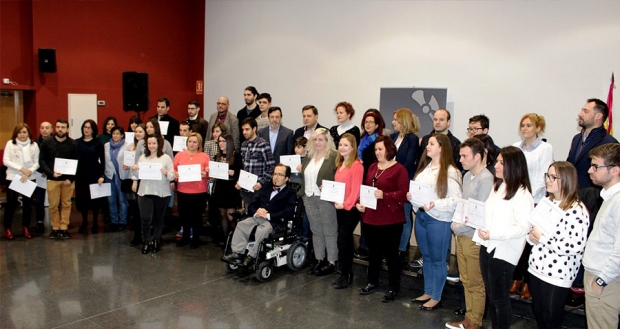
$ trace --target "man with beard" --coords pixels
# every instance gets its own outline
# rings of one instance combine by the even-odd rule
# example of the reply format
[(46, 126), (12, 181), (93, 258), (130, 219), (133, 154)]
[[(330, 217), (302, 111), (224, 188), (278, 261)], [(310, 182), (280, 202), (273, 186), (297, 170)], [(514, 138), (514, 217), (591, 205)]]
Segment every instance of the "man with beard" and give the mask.
[[(246, 106), (238, 111), (237, 115), (238, 123), (238, 128), (237, 132), (241, 131), (241, 124), (245, 118), (249, 117), (253, 118), (257, 118), (261, 114), (260, 110), (257, 105), (257, 97), (259, 96), (259, 92), (257, 90), (254, 86), (247, 86), (244, 91), (244, 99)], [(245, 141), (245, 137), (241, 134), (238, 133), (239, 139), (237, 146)]]
[(164, 131), (162, 128), (162, 134), (166, 140), (171, 144), (169, 145), (174, 145), (174, 136), (179, 136), (179, 121), (174, 118), (168, 114), (170, 107), (170, 102), (167, 98), (163, 97), (157, 100), (157, 114), (151, 118), (156, 118), (159, 122), (166, 121), (168, 122), (168, 128)]
[(56, 158), (77, 160), (79, 157), (79, 153), (77, 144), (72, 138), (68, 137), (68, 121), (64, 119), (58, 119), (55, 124), (55, 135), (51, 138), (44, 140), (42, 145), (39, 162), (43, 173), (47, 176), (47, 184), (50, 218), (53, 231), (50, 235), (50, 239), (69, 239), (70, 236), (67, 230), (70, 222), (71, 204), (71, 200), (75, 187), (75, 174), (69, 175), (54, 171)]

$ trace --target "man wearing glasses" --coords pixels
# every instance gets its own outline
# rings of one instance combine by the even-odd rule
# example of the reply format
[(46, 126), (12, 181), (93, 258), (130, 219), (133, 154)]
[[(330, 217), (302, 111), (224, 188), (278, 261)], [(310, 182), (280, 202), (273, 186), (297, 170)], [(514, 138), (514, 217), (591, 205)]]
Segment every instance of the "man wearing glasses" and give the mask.
[(194, 100), (193, 100), (188, 103), (187, 107), (188, 115), (189, 117), (185, 120), (190, 124), (190, 128), (192, 132), (199, 133), (203, 139), (203, 141), (207, 140), (208, 136), (208, 121), (203, 118), (199, 116), (200, 107), (200, 103)]
[(213, 130), (213, 126), (218, 122), (223, 122), (227, 128), (229, 133), (233, 137), (234, 141), (235, 150), (239, 150), (240, 142), (239, 124), (238, 119), (233, 113), (229, 111), (229, 100), (226, 96), (221, 96), (217, 101), (217, 111), (210, 116), (207, 132), (208, 132), (208, 139), (205, 139), (205, 141), (211, 139), (211, 134)]
[(604, 200), (594, 222), (592, 230), (587, 242), (582, 262), (585, 269), (584, 282), (586, 301), (586, 315), (589, 328), (618, 328), (620, 311), (620, 259), (620, 144), (614, 143), (599, 146), (590, 151), (591, 164), (588, 170), (590, 179), (594, 184), (602, 187), (600, 195)]
[[(488, 135), (490, 125), (490, 121), (488, 117), (483, 114), (479, 114), (481, 115), (476, 115), (470, 118), (469, 117), (469, 122), (468, 126), (467, 131), (469, 138), (472, 138), (477, 135)], [(499, 153), (500, 148), (496, 145), (495, 146), (496, 150), (496, 154), (500, 154)]]

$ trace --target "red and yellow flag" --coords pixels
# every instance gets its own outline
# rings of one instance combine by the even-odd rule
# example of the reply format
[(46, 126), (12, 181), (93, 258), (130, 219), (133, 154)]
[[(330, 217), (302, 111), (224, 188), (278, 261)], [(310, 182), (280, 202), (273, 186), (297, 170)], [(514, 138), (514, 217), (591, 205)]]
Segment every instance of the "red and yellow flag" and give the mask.
[(612, 120), (613, 116), (612, 112), (613, 102), (613, 91), (615, 87), (614, 75), (612, 71), (611, 83), (609, 89), (607, 101), (607, 103), (609, 110), (608, 121), (607, 119), (606, 127), (609, 134), (613, 135), (613, 122)]

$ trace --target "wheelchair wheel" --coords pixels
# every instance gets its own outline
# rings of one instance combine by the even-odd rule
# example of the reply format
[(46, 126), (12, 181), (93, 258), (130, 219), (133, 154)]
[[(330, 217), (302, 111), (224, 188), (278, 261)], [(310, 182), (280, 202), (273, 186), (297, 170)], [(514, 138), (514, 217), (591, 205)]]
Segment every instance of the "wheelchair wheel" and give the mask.
[(238, 264), (230, 263), (226, 263), (226, 269), (230, 272), (236, 272), (239, 268)]
[(297, 271), (305, 267), (308, 257), (307, 258), (308, 252), (306, 245), (299, 241), (295, 241), (291, 246), (288, 251), (287, 256), (287, 264), (290, 269), (294, 271)]
[(256, 277), (259, 281), (264, 282), (266, 282), (270, 277), (272, 273), (272, 266), (267, 262), (264, 262), (260, 263), (257, 270), (256, 271)]

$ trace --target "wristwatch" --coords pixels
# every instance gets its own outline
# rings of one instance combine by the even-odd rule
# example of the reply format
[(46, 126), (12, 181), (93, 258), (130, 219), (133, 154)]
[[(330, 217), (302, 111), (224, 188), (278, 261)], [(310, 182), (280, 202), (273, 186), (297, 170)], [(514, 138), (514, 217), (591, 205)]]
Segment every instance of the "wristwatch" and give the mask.
[(596, 284), (602, 287), (605, 287), (607, 284), (602, 278), (598, 277), (595, 280)]

